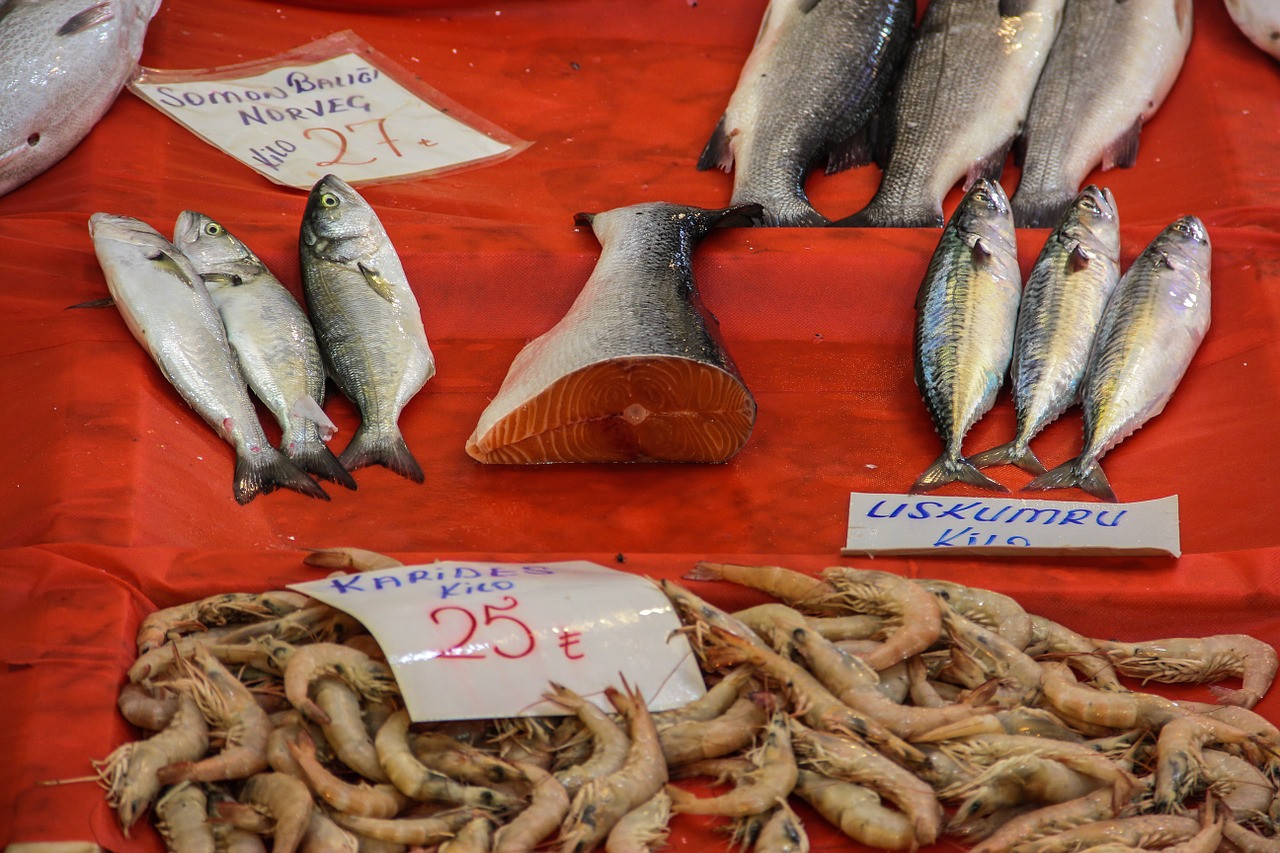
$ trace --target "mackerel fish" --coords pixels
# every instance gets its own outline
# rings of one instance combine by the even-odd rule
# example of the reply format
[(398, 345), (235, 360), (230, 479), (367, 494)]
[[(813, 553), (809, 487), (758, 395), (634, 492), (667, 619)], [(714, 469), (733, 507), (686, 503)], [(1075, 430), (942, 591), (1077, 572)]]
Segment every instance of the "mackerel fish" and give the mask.
[(157, 231), (137, 219), (96, 212), (89, 220), (90, 233), (113, 300), (128, 328), (180, 395), (236, 452), (233, 492), (238, 503), (245, 504), (258, 495), (285, 486), (308, 496), (328, 500), (328, 496), (317, 484), (268, 442), (229, 346), (222, 321), (200, 277), (188, 259)]
[(326, 378), (323, 362), (309, 321), (296, 300), (252, 251), (221, 224), (204, 214), (188, 210), (178, 215), (173, 241), (201, 276), (222, 319), (233, 354), (251, 389), (272, 413), (283, 430), (279, 449), (304, 471), (354, 490), (357, 484), (325, 444), (337, 428), (322, 410)]
[(998, 181), (1009, 149), (1022, 128), (1037, 77), (1048, 56), (1061, 19), (1064, 0), (933, 0), (926, 10), (891, 101), (888, 138), (877, 143), (887, 149), (887, 160), (878, 191), (863, 210), (834, 224), (842, 226), (938, 227), (944, 224), (942, 201), (959, 179), (965, 178), (966, 189), (978, 176)]
[(1119, 281), (1120, 223), (1111, 191), (1090, 185), (1078, 195), (1049, 236), (1030, 274), (1020, 302), (1011, 367), (1011, 375), (1017, 421), (1015, 440), (969, 458), (978, 467), (1011, 463), (1036, 475), (1045, 473), (1045, 469), (1028, 445), (1030, 440), (1078, 400), (1094, 337), (1107, 301)]
[(1007, 488), (987, 477), (963, 457), (961, 446), (965, 434), (993, 405), (1010, 363), (1021, 285), (1014, 226), (1007, 198), (999, 183), (977, 178), (945, 227), (921, 285), (916, 303), (915, 346), (915, 381), (945, 447), (944, 453), (919, 478), (910, 491), (920, 494), (956, 480), (987, 489), (1007, 492)]
[(1020, 143), (1021, 179), (1012, 199), (1016, 224), (1021, 227), (1051, 227), (1059, 218), (1091, 171), (1100, 164), (1103, 170), (1135, 164), (1141, 127), (1158, 110), (1179, 74), (1192, 34), (1192, 0), (1068, 0), (1060, 33), (1036, 88)]
[(424, 482), (424, 473), (404, 441), (397, 422), (405, 406), (436, 371), (416, 298), (403, 271), (401, 261), (375, 212), (359, 194), (337, 176), (327, 175), (317, 182), (310, 193), (300, 229), (300, 259), (305, 299), (327, 371), (342, 392), (359, 406), (363, 422), (338, 459), (348, 471), (378, 463), (416, 482)]
[(724, 462), (748, 441), (757, 406), (720, 338), (717, 323), (703, 305), (692, 274), (694, 246), (716, 225), (740, 225), (761, 214), (758, 204), (715, 211), (660, 202), (641, 204), (576, 217), (579, 225), (590, 225), (603, 248), (594, 270), (564, 318), (517, 354), (496, 396), (482, 414), (466, 446), (467, 454), (485, 463), (620, 462)]
[(1202, 221), (1189, 215), (1170, 224), (1147, 246), (1122, 277), (1106, 307), (1090, 359), (1082, 399), (1084, 414), (1084, 445), (1081, 455), (1032, 480), (1025, 488), (1031, 490), (1077, 487), (1109, 502), (1117, 499), (1099, 463), (1106, 453), (1163, 410), (1186, 371), (1210, 324), (1210, 281), (1211, 243)]
[(812, 207), (803, 189), (807, 172), (824, 157), (828, 174), (871, 161), (862, 130), (876, 112), (893, 80), (908, 43), (915, 12), (915, 0), (772, 0), (766, 9), (757, 40), (743, 68), (727, 108), (698, 162), (700, 171), (718, 167), (735, 174), (731, 205), (758, 203), (764, 207), (763, 224), (773, 226), (826, 225), (828, 220)]

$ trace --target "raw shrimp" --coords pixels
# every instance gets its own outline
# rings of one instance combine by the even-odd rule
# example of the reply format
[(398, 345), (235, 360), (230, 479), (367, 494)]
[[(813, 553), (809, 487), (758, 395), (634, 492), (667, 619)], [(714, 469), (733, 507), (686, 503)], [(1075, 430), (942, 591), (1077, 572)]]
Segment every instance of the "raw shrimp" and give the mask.
[(516, 801), (511, 795), (491, 788), (463, 784), (423, 765), (412, 755), (408, 740), (409, 716), (407, 710), (401, 709), (391, 715), (375, 737), (375, 746), (379, 760), (393, 784), (405, 795), (418, 800), (429, 800), (473, 806), (496, 808), (511, 805)]
[(1182, 813), (1184, 801), (1200, 788), (1204, 769), (1203, 748), (1208, 743), (1228, 743), (1253, 747), (1253, 739), (1249, 734), (1217, 719), (1195, 715), (1189, 715), (1172, 720), (1161, 728), (1157, 742), (1157, 761), (1155, 773), (1154, 803), (1157, 811), (1168, 813)]
[(354, 834), (336, 824), (322, 808), (312, 808), (308, 825), (299, 848), (302, 853), (359, 853), (360, 841)]
[(875, 669), (882, 670), (928, 648), (939, 639), (942, 626), (938, 599), (925, 589), (898, 575), (876, 570), (861, 570), (836, 566), (824, 570), (823, 577), (835, 590), (830, 601), (842, 603), (848, 611), (893, 617), (899, 627), (887, 636), (882, 646), (865, 657), (866, 662)]
[(702, 798), (673, 786), (667, 786), (673, 809), (678, 813), (723, 815), (734, 817), (763, 813), (789, 794), (795, 783), (797, 775), (796, 761), (791, 742), (789, 719), (783, 711), (775, 711), (763, 733), (762, 742), (749, 754), (753, 769), (737, 778), (733, 792), (714, 797)]
[(167, 726), (178, 707), (178, 695), (165, 687), (150, 689), (140, 684), (129, 682), (124, 685), (117, 700), (117, 706), (126, 720), (139, 728), (151, 731), (159, 731)]
[(687, 580), (710, 581), (724, 580), (764, 592), (792, 607), (815, 613), (839, 612), (840, 609), (826, 600), (836, 593), (831, 584), (819, 578), (796, 571), (776, 566), (755, 566), (715, 563), (702, 560), (683, 578)]
[(316, 680), (313, 687), (314, 701), (327, 719), (318, 721), (326, 740), (335, 754), (345, 765), (365, 778), (377, 782), (389, 782), (388, 778), (378, 761), (377, 753), (364, 721), (360, 696), (345, 681), (330, 677), (323, 677)]
[(341, 826), (359, 835), (381, 841), (400, 844), (429, 846), (440, 844), (450, 838), (476, 814), (472, 809), (450, 809), (429, 817), (384, 819), (348, 815), (336, 812), (331, 815), (332, 819)]
[(1241, 853), (1280, 853), (1280, 838), (1262, 836), (1258, 833), (1237, 823), (1230, 821), (1226, 821), (1223, 826), (1223, 838), (1235, 847)]
[(730, 615), (744, 624), (760, 637), (766, 640), (776, 649), (779, 645), (779, 638), (784, 637), (796, 626), (805, 626), (807, 621), (804, 615), (788, 605), (776, 603), (767, 603), (734, 612)]
[(169, 669), (174, 666), (178, 657), (190, 658), (197, 644), (202, 644), (215, 657), (224, 663), (249, 666), (266, 671), (272, 671), (269, 657), (256, 642), (222, 642), (227, 638), (212, 631), (201, 637), (183, 637), (140, 655), (126, 673), (130, 681), (145, 684), (168, 673)]
[(660, 731), (673, 725), (693, 721), (706, 721), (721, 716), (737, 701), (742, 691), (751, 681), (752, 673), (749, 667), (743, 666), (731, 670), (701, 697), (688, 703), (681, 707), (653, 714), (655, 724)]
[(630, 743), (627, 733), (602, 710), (593, 703), (562, 685), (552, 682), (550, 691), (544, 694), (545, 698), (572, 711), (582, 722), (591, 735), (593, 746), (590, 759), (559, 771), (555, 775), (571, 796), (590, 780), (614, 773), (622, 767), (626, 759)]
[(1229, 753), (1213, 749), (1205, 749), (1202, 754), (1203, 764), (1203, 778), (1208, 784), (1208, 789), (1219, 802), (1240, 819), (1268, 814), (1275, 797), (1275, 788), (1261, 771), (1247, 761)]
[(531, 800), (527, 807), (497, 831), (493, 840), (493, 853), (530, 853), (559, 827), (569, 808), (570, 796), (562, 784), (552, 775), (533, 764), (523, 763), (516, 765), (532, 785)]
[(607, 853), (649, 853), (663, 846), (669, 833), (668, 824), (671, 814), (671, 799), (665, 790), (659, 790), (653, 797), (624, 815), (614, 826), (607, 838), (605, 848)]
[(867, 640), (887, 634), (889, 629), (885, 618), (868, 614), (859, 614), (836, 616), (810, 616), (786, 605), (774, 603), (767, 603), (735, 611), (730, 614), (763, 636), (771, 624), (799, 623), (832, 641), (857, 640)]
[(440, 844), (437, 853), (489, 853), (493, 834), (493, 826), (491, 820), (485, 816), (475, 816), (460, 828), (453, 838), (447, 840)]
[(668, 765), (673, 767), (691, 762), (730, 754), (746, 747), (752, 742), (755, 734), (767, 721), (767, 714), (754, 702), (745, 696), (739, 698), (722, 716), (706, 721), (691, 721), (675, 724), (658, 731), (661, 747)]
[(753, 846), (757, 853), (809, 853), (809, 840), (801, 820), (783, 799), (766, 817), (756, 836)]
[(389, 783), (372, 786), (365, 784), (350, 784), (340, 779), (327, 770), (317, 759), (314, 742), (304, 729), (299, 729), (293, 739), (287, 743), (287, 748), (303, 775), (304, 779), (311, 791), (333, 809), (349, 814), (380, 818), (394, 817), (409, 804), (409, 798)]
[(818, 813), (852, 839), (867, 846), (887, 850), (913, 850), (916, 846), (915, 831), (905, 814), (884, 807), (878, 795), (868, 788), (854, 783), (835, 780), (812, 771), (800, 770), (794, 793), (811, 805)]
[(362, 695), (376, 700), (397, 694), (396, 682), (389, 668), (356, 650), (334, 643), (316, 643), (296, 648), (288, 660), (284, 674), (286, 695), (291, 703), (308, 717), (322, 724), (330, 722), (326, 713), (308, 695), (312, 682), (324, 675), (336, 675)]
[(975, 664), (982, 675), (979, 681), (998, 680), (999, 687), (995, 701), (1003, 705), (1034, 704), (1041, 692), (1042, 673), (1039, 664), (996, 632), (966, 618), (945, 602), (938, 602), (944, 628), (952, 649), (952, 663), (956, 664), (958, 655)]
[(718, 628), (758, 648), (769, 649), (768, 644), (755, 632), (744, 623), (725, 611), (705, 601), (686, 589), (664, 578), (660, 583), (660, 587), (669, 599), (695, 640), (695, 649), (701, 645), (701, 639), (711, 628)]
[(1072, 721), (1111, 728), (1130, 729), (1137, 727), (1156, 728), (1187, 712), (1172, 701), (1152, 694), (1132, 692), (1105, 692), (1081, 685), (1067, 666), (1062, 662), (1048, 661), (1041, 663), (1043, 692), (1052, 707)]
[(168, 850), (174, 853), (214, 853), (215, 841), (213, 830), (209, 820), (206, 795), (199, 786), (186, 782), (172, 788), (159, 798), (155, 806), (156, 826)]
[(513, 764), (474, 746), (469, 745), (442, 733), (429, 732), (411, 737), (411, 748), (416, 758), (426, 766), (460, 781), (475, 784), (498, 784), (524, 779), (523, 775)]
[(1097, 648), (1092, 640), (1047, 618), (1033, 615), (1030, 617), (1032, 628), (1032, 638), (1024, 650), (1030, 657), (1062, 660), (1079, 673), (1096, 689), (1111, 692), (1128, 692), (1120, 683), (1110, 661)]
[(996, 631), (1018, 650), (1024, 650), (1031, 640), (1033, 631), (1031, 619), (1021, 605), (1008, 596), (989, 590), (937, 579), (916, 579), (914, 582), (931, 592), (966, 618), (985, 627)]
[(305, 607), (313, 601), (310, 597), (292, 591), (270, 591), (261, 594), (247, 593), (226, 593), (155, 611), (147, 616), (140, 625), (137, 637), (137, 647), (140, 655), (162, 645), (172, 637), (206, 630), (210, 627), (225, 625), (232, 622), (259, 621), (279, 617)]
[(1234, 690), (1218, 690), (1220, 702), (1252, 708), (1268, 690), (1280, 665), (1276, 650), (1268, 644), (1244, 634), (1227, 634), (1200, 638), (1161, 639), (1138, 643), (1123, 643), (1105, 640), (1093, 640), (1098, 649), (1106, 655), (1120, 673), (1142, 679), (1176, 683), (1207, 683), (1231, 676), (1241, 678), (1241, 688)]
[(247, 780), (241, 792), (240, 801), (254, 807), (274, 819), (272, 853), (292, 853), (298, 849), (309, 826), (313, 804), (310, 792), (303, 782), (288, 775), (274, 772), (269, 772), (256, 775)]
[(972, 848), (970, 853), (1004, 853), (1022, 844), (1075, 827), (1097, 822), (1115, 817), (1114, 798), (1109, 790), (1101, 788), (1081, 797), (1041, 807), (1010, 819), (986, 839)]
[(1019, 853), (1073, 853), (1087, 847), (1091, 848), (1106, 844), (1121, 844), (1132, 847), (1165, 847), (1190, 839), (1201, 829), (1199, 822), (1193, 818), (1171, 815), (1143, 815), (1141, 816), (1114, 818), (1081, 825), (1019, 845)]
[(959, 823), (973, 816), (984, 816), (1006, 807), (1019, 805), (1027, 802), (1054, 803), (1075, 799), (1106, 785), (1106, 781), (1077, 771), (1058, 761), (1032, 754), (1021, 754), (998, 760), (970, 780), (941, 789), (937, 795), (944, 800), (962, 800), (953, 819)]
[(403, 563), (391, 557), (370, 550), (348, 547), (333, 547), (331, 548), (313, 549), (301, 560), (304, 564), (319, 568), (349, 570), (360, 572), (389, 568), (402, 567)]

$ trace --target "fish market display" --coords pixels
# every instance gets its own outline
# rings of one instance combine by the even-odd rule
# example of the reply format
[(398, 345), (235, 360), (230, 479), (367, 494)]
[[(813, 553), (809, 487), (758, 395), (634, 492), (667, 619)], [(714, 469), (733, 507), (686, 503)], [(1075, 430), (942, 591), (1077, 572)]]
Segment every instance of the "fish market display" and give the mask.
[(1210, 325), (1210, 240), (1202, 222), (1192, 215), (1176, 220), (1159, 234), (1126, 271), (1106, 307), (1091, 357), (1083, 389), (1084, 445), (1081, 455), (1034, 479), (1026, 488), (1036, 490), (1077, 486), (1104, 500), (1117, 500), (1099, 463), (1108, 451), (1162, 411), (1180, 381)]
[(325, 370), (313, 331), (304, 313), (294, 298), (248, 247), (219, 223), (199, 212), (183, 211), (176, 222), (173, 243), (186, 255), (202, 278), (223, 321), (232, 351), (250, 387), (276, 418), (282, 429), (280, 449), (301, 469), (354, 490), (355, 481), (324, 443), (337, 429), (321, 408), (325, 389)]
[(1232, 19), (1245, 36), (1262, 50), (1280, 60), (1280, 6), (1271, 0), (1225, 0), (1225, 5)]
[(322, 489), (269, 444), (229, 347), (222, 321), (201, 279), (187, 258), (152, 227), (129, 217), (95, 213), (89, 223), (95, 250), (116, 307), (139, 343), (146, 349), (172, 386), (220, 436), (236, 449), (236, 462), (233, 487), (236, 500), (243, 505), (260, 494), (283, 486), (315, 498), (329, 499)]
[(867, 147), (864, 127), (883, 102), (909, 40), (915, 9), (915, 0), (770, 0), (756, 43), (744, 66), (734, 93), (697, 166), (702, 170), (718, 167), (734, 173), (733, 205), (759, 203), (764, 208), (763, 224), (784, 226), (825, 225), (828, 221), (809, 204), (804, 188), (807, 171), (825, 157), (828, 174), (870, 160), (855, 149)]
[(1018, 428), (1013, 442), (970, 457), (969, 461), (978, 467), (1011, 463), (1038, 475), (1046, 471), (1029, 446), (1029, 440), (1078, 400), (1093, 341), (1107, 300), (1118, 282), (1120, 242), (1118, 217), (1111, 191), (1091, 185), (1079, 194), (1048, 238), (1022, 293), (1015, 335), (1011, 374)]
[(5, 0), (0, 3), (0, 89), (5, 107), (0, 112), (0, 196), (5, 194), (49, 168), (75, 147), (112, 105), (140, 57), (148, 24), (160, 6), (160, 0)]
[(966, 187), (977, 177), (999, 178), (1008, 150), (1021, 129), (1037, 79), (1048, 56), (1062, 16), (1063, 0), (936, 0), (929, 4), (891, 101), (887, 164), (877, 193), (863, 210), (835, 224), (846, 226), (921, 227), (944, 225), (942, 201), (955, 182), (965, 177)]
[(425, 475), (404, 441), (397, 422), (404, 407), (436, 371), (417, 302), (398, 256), (375, 212), (355, 190), (333, 174), (318, 180), (309, 197), (301, 226), (299, 251), (306, 304), (329, 375), (344, 394), (356, 403), (362, 415), (361, 425), (339, 458), (348, 471), (378, 463), (418, 483)]
[(1157, 111), (1176, 80), (1192, 35), (1192, 0), (1068, 0), (1060, 33), (1037, 85), (1021, 140), (1023, 172), (1012, 202), (1019, 227), (1053, 227), (1094, 167), (1132, 166), (1136, 159), (1141, 126)]
[(944, 230), (921, 285), (916, 304), (915, 347), (915, 380), (945, 447), (943, 455), (918, 479), (911, 492), (927, 491), (956, 480), (989, 489), (1006, 490), (963, 458), (961, 447), (965, 434), (993, 405), (1011, 359), (1021, 286), (1014, 227), (1008, 201), (1000, 184), (979, 178), (966, 194)]
[(704, 309), (693, 278), (692, 261), (695, 245), (713, 226), (759, 214), (756, 205), (714, 211), (664, 203), (646, 203), (577, 218), (580, 225), (590, 224), (603, 249), (591, 276), (567, 314), (549, 331), (528, 344), (515, 359), (497, 395), (482, 414), (465, 450), (483, 463), (663, 461), (682, 462), (722, 462), (734, 455), (746, 442), (754, 422), (756, 404), (719, 337), (716, 321)]

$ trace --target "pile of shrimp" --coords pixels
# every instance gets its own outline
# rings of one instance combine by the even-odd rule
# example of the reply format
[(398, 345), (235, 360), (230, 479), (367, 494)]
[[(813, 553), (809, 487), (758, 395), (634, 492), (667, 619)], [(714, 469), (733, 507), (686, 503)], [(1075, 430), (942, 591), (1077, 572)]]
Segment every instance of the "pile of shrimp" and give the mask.
[[(287, 591), (224, 594), (152, 613), (138, 629), (138, 655), (118, 702), (123, 716), (149, 736), (121, 746), (94, 766), (127, 835), (148, 810), (170, 851), (412, 851), (511, 853), (558, 848), (563, 853), (641, 853), (663, 847), (673, 815), (722, 816), (732, 844), (766, 853), (801, 853), (810, 847), (801, 815), (816, 813), (866, 848), (913, 850), (951, 838), (983, 852), (1070, 853), (1086, 848), (1210, 853), (1223, 844), (1248, 853), (1280, 853), (1280, 805), (1272, 805), (1280, 769), (1280, 731), (1249, 709), (1267, 690), (1278, 666), (1274, 649), (1243, 635), (1128, 643), (1090, 639), (1033, 614), (998, 592), (839, 567), (815, 577), (785, 569), (701, 563), (688, 579), (735, 582), (768, 592), (780, 601), (728, 614), (672, 581), (663, 583), (711, 685), (704, 697), (676, 710), (653, 712), (627, 683), (604, 691), (611, 712), (562, 685), (550, 684), (545, 695), (565, 716), (412, 725), (378, 645), (355, 619), (305, 596)], [(1124, 687), (1117, 674), (1144, 681), (1201, 682), (1237, 677), (1239, 689), (1219, 690), (1220, 705), (1175, 701)], [(362, 569), (395, 564), (371, 553), (340, 549), (307, 559), (315, 565)], [(694, 791), (673, 783), (700, 777)]]

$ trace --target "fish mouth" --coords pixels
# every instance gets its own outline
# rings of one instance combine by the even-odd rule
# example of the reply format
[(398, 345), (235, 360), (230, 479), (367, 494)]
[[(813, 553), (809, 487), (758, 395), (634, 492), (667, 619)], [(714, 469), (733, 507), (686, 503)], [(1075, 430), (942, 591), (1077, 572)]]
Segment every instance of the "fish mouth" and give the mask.
[(187, 244), (195, 242), (198, 225), (198, 214), (190, 210), (183, 210), (178, 216), (174, 228), (174, 236), (173, 243), (178, 244)]

